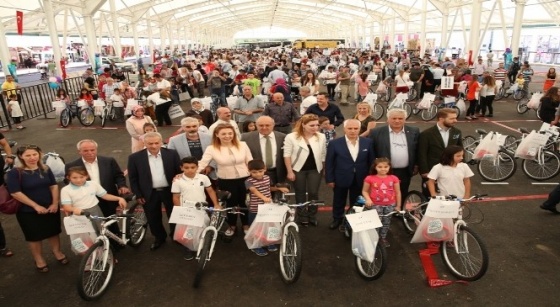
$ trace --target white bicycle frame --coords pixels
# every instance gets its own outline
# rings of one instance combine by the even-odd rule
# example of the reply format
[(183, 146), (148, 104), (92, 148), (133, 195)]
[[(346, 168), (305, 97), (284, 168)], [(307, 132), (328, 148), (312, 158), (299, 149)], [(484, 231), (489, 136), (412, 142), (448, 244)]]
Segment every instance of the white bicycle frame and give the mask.
[[(126, 230), (127, 225), (126, 220), (123, 224), (122, 231), (122, 237), (120, 237), (111, 232), (108, 228), (111, 225), (118, 222), (118, 219), (112, 219), (107, 221), (103, 221), (101, 225), (101, 232), (99, 236), (95, 240), (94, 244), (100, 241), (103, 241), (103, 269), (104, 271), (108, 260), (110, 245), (109, 238), (113, 239), (118, 243), (122, 245), (126, 245), (130, 240), (126, 237), (127, 229)], [(94, 263), (97, 256), (94, 252), (92, 255), (93, 259), (92, 258), (92, 263)], [(127, 219), (125, 216), (121, 219)], [(127, 214), (126, 210), (123, 214)]]
[(205, 228), (201, 236), (199, 244), (197, 251), (196, 260), (200, 259), (200, 253), (203, 247), (204, 240), (208, 232), (212, 232), (212, 241), (208, 255), (206, 260), (209, 261), (212, 255), (218, 235), (218, 228), (221, 228), (223, 221), (218, 226), (219, 218), (225, 219), (225, 217), (219, 217), (216, 215), (221, 215), (223, 211), (217, 212), (219, 211), (213, 211), (210, 220), (210, 225)]
[(288, 233), (287, 231), (288, 227), (293, 226), (298, 234), (299, 232), (299, 228), (295, 220), (296, 209), (292, 207), (290, 207), (288, 211), (285, 213), (288, 215), (285, 219), (285, 223), (282, 228), (283, 229), (282, 233), (281, 248), (282, 253), (286, 253), (286, 244)]

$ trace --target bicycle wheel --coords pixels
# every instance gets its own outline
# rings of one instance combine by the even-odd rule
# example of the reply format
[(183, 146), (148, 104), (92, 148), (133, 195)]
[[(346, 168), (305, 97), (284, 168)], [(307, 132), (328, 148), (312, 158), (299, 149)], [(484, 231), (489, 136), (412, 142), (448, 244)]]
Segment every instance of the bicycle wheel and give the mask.
[(497, 92), (495, 96), (495, 99), (493, 100), (497, 101), (503, 98), (505, 93), (505, 87), (506, 86), (502, 85)]
[(377, 120), (381, 119), (385, 112), (384, 107), (381, 105), (377, 103), (375, 103), (373, 108), (372, 113), (373, 118), (377, 121)]
[(410, 190), (404, 200), (404, 207), (403, 209), (405, 212), (402, 219), (403, 224), (408, 233), (414, 234), (423, 216), (427, 206), (422, 206), (426, 201), (425, 196), (421, 192), (414, 190)]
[(379, 241), (377, 245), (373, 262), (369, 262), (358, 257), (356, 257), (355, 266), (360, 276), (364, 279), (369, 281), (377, 279), (383, 275), (386, 269), (386, 250)]
[(93, 110), (90, 108), (86, 108), (82, 110), (81, 110), (79, 114), (78, 119), (83, 126), (90, 126), (94, 123), (95, 119), (95, 116)]
[(540, 112), (541, 110), (541, 103), (535, 111), (537, 119), (541, 120)]
[(429, 121), (435, 118), (438, 110), (436, 109), (438, 109), (436, 105), (432, 104), (428, 109), (423, 109), (421, 112), (421, 118), (425, 121)]
[(130, 208), (127, 212), (131, 214), (135, 214), (133, 218), (127, 218), (128, 226), (127, 228), (128, 232), (128, 237), (129, 239), (128, 244), (133, 247), (136, 247), (140, 245), (145, 237), (146, 232), (147, 228), (147, 219), (143, 207), (136, 203)]
[(410, 117), (412, 114), (412, 106), (408, 103), (404, 103), (402, 107), (405, 111), (406, 111), (407, 115), (406, 119), (410, 118)]
[(517, 103), (517, 110), (518, 114), (523, 114), (527, 112), (528, 111), (527, 102), (528, 101), (523, 100), (519, 100)]
[[(79, 277), (77, 285), (78, 292), (81, 298), (88, 301), (99, 298), (105, 292), (112, 277), (114, 266), (114, 260), (111, 248), (108, 246), (104, 246), (103, 241), (98, 241), (86, 251), (86, 252), (80, 263), (79, 270)], [(104, 264), (104, 257), (106, 251), (108, 255), (106, 262)]]
[(472, 136), (465, 136), (462, 140), (463, 146), (465, 150), (464, 155), (464, 159), (465, 163), (469, 163), (469, 162), (473, 161), (472, 158), (474, 151), (478, 144), (477, 139), (476, 139)]
[(60, 118), (60, 125), (65, 128), (71, 123), (71, 115), (69, 110), (67, 109), (65, 109), (61, 111)]
[(194, 278), (193, 287), (197, 288), (200, 284), (205, 266), (207, 262), (210, 259), (208, 259), (213, 238), (211, 232), (207, 232), (204, 238), (204, 242), (199, 254), (197, 271)]
[[(474, 281), (480, 279), (487, 271), (489, 263), (489, 259), (487, 249), (479, 235), (474, 232), (467, 226), (459, 226), (456, 236), (457, 236), (457, 241), (442, 242), (440, 246), (443, 262), (453, 275), (459, 279), (467, 281)], [(455, 249), (455, 244), (458, 244), (458, 253)]]
[(412, 107), (412, 111), (413, 115), (416, 115), (422, 111), (424, 109), (419, 109), (416, 105), (413, 109)]
[(453, 106), (450, 108), (454, 109), (457, 115), (457, 118), (460, 118), (461, 112), (460, 108), (456, 106)]
[(108, 115), (109, 120), (114, 121), (116, 118), (116, 112), (115, 108), (111, 107), (111, 108)]
[(514, 157), (508, 153), (504, 151), (500, 150), (497, 156), (488, 159), (484, 158), (479, 161), (477, 170), (478, 170), (479, 175), (489, 182), (498, 182), (506, 180), (512, 176), (516, 172), (517, 165)]
[(513, 95), (514, 100), (520, 100), (524, 98), (525, 98), (527, 93), (526, 94), (525, 90), (518, 90), (514, 92)]
[(410, 89), (409, 89), (408, 93), (407, 102), (414, 101), (418, 95), (416, 94), (418, 94), (415, 88), (413, 87)]
[(390, 87), (387, 88), (387, 93), (385, 94), (384, 99), (386, 102), (390, 102), (391, 101), (392, 93), (392, 88)]
[(524, 159), (522, 163), (522, 169), (525, 174), (530, 178), (534, 180), (541, 181), (550, 179), (556, 176), (560, 171), (560, 155), (552, 151), (548, 150), (544, 150), (534, 159)]
[(283, 245), (279, 253), (280, 270), (282, 279), (286, 284), (290, 284), (296, 282), (300, 275), (302, 267), (302, 250), (301, 239), (295, 227), (291, 226), (285, 230), (286, 232), (283, 236)]
[(104, 108), (101, 116), (101, 126), (104, 127), (105, 127), (109, 114), (109, 110), (106, 108)]

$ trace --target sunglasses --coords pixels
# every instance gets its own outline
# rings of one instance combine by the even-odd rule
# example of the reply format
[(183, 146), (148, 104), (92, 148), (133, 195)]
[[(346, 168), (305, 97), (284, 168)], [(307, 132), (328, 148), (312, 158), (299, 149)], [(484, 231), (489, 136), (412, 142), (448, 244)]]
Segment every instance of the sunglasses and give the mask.
[(20, 155), (24, 152), (29, 149), (33, 149), (38, 151), (42, 150), (36, 145), (26, 145), (18, 147), (17, 152), (18, 155)]

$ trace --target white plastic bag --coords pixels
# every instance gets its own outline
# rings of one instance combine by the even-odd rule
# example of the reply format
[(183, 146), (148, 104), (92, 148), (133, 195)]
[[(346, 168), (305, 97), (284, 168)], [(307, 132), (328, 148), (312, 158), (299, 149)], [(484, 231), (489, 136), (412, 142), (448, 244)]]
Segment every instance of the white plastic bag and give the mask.
[(185, 113), (182, 109), (180, 105), (176, 104), (175, 104), (171, 106), (168, 111), (170, 118), (173, 119), (186, 116), (185, 115)]
[(545, 145), (549, 138), (549, 135), (539, 133), (533, 130), (529, 135), (525, 136), (518, 146), (515, 153), (515, 157), (526, 159), (534, 159), (538, 152), (539, 147)]
[(192, 251), (197, 251), (199, 246), (201, 236), (205, 228), (210, 224), (210, 220), (207, 214), (204, 214), (204, 221), (202, 227), (198, 227), (187, 225), (183, 225), (177, 224), (175, 228), (175, 232), (173, 238), (174, 240), (178, 242)]
[(432, 104), (436, 95), (429, 93), (424, 93), (424, 95), (421, 101), (420, 102), (417, 106), (418, 109), (429, 109)]
[(484, 137), (480, 143), (475, 149), (472, 158), (475, 160), (479, 160), (490, 157), (494, 157), (498, 154), (499, 146), (497, 142), (497, 136), (494, 132), (490, 132)]
[(466, 105), (464, 99), (461, 98), (457, 101), (456, 105), (458, 109), (459, 109), (461, 114), (466, 114)]
[(408, 94), (404, 93), (401, 93), (397, 94), (393, 101), (389, 104), (388, 109), (395, 108), (403, 108), (404, 104), (406, 101), (408, 97)]
[(279, 244), (281, 240), (281, 223), (275, 222), (253, 222), (244, 238), (248, 248), (251, 249), (259, 248), (270, 245)]
[(464, 94), (466, 94), (467, 88), (467, 82), (465, 81), (461, 81), (459, 84), (458, 88), (458, 92)]
[(453, 238), (453, 219), (457, 217), (460, 204), (459, 201), (449, 201), (435, 198), (437, 199), (430, 199), (426, 212), (417, 228), (411, 241), (411, 243), (433, 242), (444, 241), (451, 241)]
[(45, 162), (45, 163), (51, 170), (54, 175), (55, 178), (57, 183), (63, 181), (65, 177), (65, 165), (61, 158), (52, 156), (48, 156)]
[(352, 251), (354, 255), (364, 260), (369, 262), (373, 262), (375, 258), (375, 253), (377, 245), (379, 240), (379, 236), (376, 229), (370, 229), (366, 230), (352, 233)]
[(376, 93), (379, 94), (386, 94), (387, 92), (387, 87), (385, 83), (383, 82), (381, 82), (376, 90)]
[(531, 109), (537, 110), (539, 107), (541, 103), (541, 98), (543, 97), (543, 93), (534, 93), (531, 97), (531, 98), (527, 104), (527, 107)]
[(506, 91), (506, 93), (511, 94), (518, 90), (518, 85), (519, 84), (515, 83)]
[(75, 234), (69, 235), (71, 246), (71, 250), (77, 255), (84, 255), (87, 250), (95, 243), (96, 237), (97, 237), (95, 233), (83, 233), (79, 234)]

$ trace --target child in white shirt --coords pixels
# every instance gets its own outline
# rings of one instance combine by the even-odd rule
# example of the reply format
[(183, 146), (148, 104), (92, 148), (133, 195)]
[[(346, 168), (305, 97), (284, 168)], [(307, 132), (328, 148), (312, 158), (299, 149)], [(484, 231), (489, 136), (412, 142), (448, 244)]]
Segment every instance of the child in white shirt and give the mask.
[[(461, 146), (451, 145), (444, 150), (439, 164), (435, 165), (430, 171), (428, 175), (428, 188), (431, 196), (433, 197), (437, 195), (444, 196), (454, 195), (456, 197), (465, 199), (470, 197), (471, 188), (470, 177), (475, 176), (467, 164), (462, 162), (463, 160), (464, 150)], [(436, 194), (436, 181), (440, 192)]]
[(17, 94), (13, 94), (9, 96), (10, 100), (7, 107), (11, 117), (16, 125), (17, 125), (16, 128), (20, 130), (26, 128), (21, 123), (23, 116), (23, 114), (19, 103), (17, 100)]
[(124, 114), (124, 110), (126, 106), (125, 99), (123, 95), (121, 93), (120, 89), (116, 88), (113, 93), (110, 97), (110, 101), (112, 102), (115, 114), (116, 119), (120, 119), (121, 121), (125, 121)]

